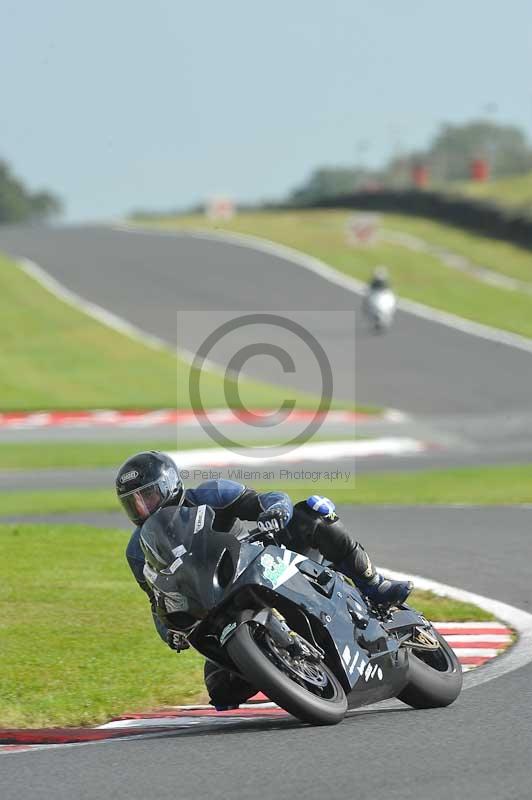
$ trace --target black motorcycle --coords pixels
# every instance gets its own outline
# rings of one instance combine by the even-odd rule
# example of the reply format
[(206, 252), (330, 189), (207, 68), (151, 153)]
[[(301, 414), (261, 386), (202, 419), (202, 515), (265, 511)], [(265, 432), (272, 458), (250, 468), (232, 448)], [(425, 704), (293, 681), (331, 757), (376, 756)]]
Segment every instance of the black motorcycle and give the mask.
[(248, 532), (238, 521), (229, 533), (213, 531), (213, 510), (204, 506), (199, 508), (186, 547), (175, 539), (171, 527), (144, 526), (143, 535), (147, 556), (145, 575), (157, 598), (159, 613), (170, 629), (187, 630), (190, 644), (207, 658), (235, 672), (299, 720), (315, 724), (336, 724), (342, 720), (348, 708), (352, 708), (394, 697), (417, 709), (447, 706), (457, 698), (462, 688), (462, 671), (453, 650), (425, 617), (406, 604), (386, 610), (370, 603), (348, 578), (327, 565), (279, 546), (271, 533)]

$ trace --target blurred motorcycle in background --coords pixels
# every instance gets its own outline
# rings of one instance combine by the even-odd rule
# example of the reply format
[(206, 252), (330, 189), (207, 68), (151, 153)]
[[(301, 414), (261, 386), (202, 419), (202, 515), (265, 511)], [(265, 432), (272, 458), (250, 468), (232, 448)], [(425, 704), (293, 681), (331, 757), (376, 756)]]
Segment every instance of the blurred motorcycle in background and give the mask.
[(387, 331), (391, 326), (394, 319), (397, 303), (395, 295), (389, 284), (388, 270), (384, 267), (378, 267), (375, 271), (371, 280), (368, 285), (368, 291), (363, 304), (363, 309), (372, 330), (376, 333), (381, 333)]

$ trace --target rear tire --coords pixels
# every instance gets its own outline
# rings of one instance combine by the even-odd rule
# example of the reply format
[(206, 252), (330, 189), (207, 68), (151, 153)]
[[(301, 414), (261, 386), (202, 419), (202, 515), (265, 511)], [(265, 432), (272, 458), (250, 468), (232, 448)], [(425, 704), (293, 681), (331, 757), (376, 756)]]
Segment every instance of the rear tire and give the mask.
[(316, 694), (301, 683), (290, 677), (289, 670), (283, 668), (282, 662), (272, 648), (268, 649), (266, 636), (259, 642), (253, 635), (252, 623), (241, 624), (226, 645), (229, 655), (247, 681), (258, 687), (272, 700), (291, 714), (304, 722), (320, 725), (330, 725), (339, 723), (344, 718), (348, 707), (346, 695), (339, 681), (334, 674), (324, 663), (320, 662), (319, 667), (324, 683), (323, 692)]
[(442, 636), (432, 629), (431, 634), (437, 638), (440, 643), (440, 649), (433, 651), (421, 651), (409, 650), (408, 684), (398, 696), (398, 699), (416, 709), (422, 709), (444, 707), (454, 702), (461, 692), (463, 680), (462, 670), (455, 653)]

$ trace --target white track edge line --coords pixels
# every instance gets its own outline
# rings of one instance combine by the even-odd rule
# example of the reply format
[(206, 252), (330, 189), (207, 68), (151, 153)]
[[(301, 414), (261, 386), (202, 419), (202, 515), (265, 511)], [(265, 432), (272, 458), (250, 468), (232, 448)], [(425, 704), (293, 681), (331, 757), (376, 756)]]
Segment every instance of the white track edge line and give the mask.
[(412, 575), (382, 568), (383, 572), (392, 579), (401, 580), (412, 580), (416, 588), (431, 591), (440, 596), (447, 596), (459, 601), (473, 604), (491, 613), (499, 619), (506, 623), (517, 632), (518, 638), (515, 644), (480, 668), (467, 673), (464, 677), (464, 689), (473, 688), (527, 665), (532, 662), (532, 614), (513, 606), (497, 600), (417, 575)]
[[(316, 274), (326, 280), (358, 295), (365, 295), (367, 287), (365, 283), (329, 266), (323, 261), (292, 248), (253, 235), (230, 232), (211, 232), (200, 229), (194, 229), (179, 231), (169, 231), (130, 226), (124, 222), (110, 226), (114, 231), (148, 235), (187, 237), (224, 242), (261, 251), (279, 257)], [(472, 321), (454, 314), (437, 309), (399, 296), (397, 303), (399, 309), (414, 316), (490, 341), (516, 348), (525, 352), (532, 353), (532, 339), (497, 328)]]
[[(33, 279), (54, 296), (68, 305), (85, 314), (111, 329), (131, 339), (156, 350), (166, 352), (190, 364), (194, 361), (195, 355), (183, 348), (173, 347), (163, 339), (147, 332), (114, 313), (95, 303), (85, 299), (58, 281), (38, 264), (34, 261), (24, 257), (18, 258), (16, 262), (26, 275)], [(218, 365), (206, 359), (204, 363), (209, 370), (225, 376), (225, 371)], [(246, 378), (243, 372), (241, 377)]]
[(282, 446), (265, 446), (260, 453), (256, 447), (242, 447), (235, 451), (224, 448), (209, 448), (166, 452), (180, 467), (189, 470), (200, 468), (233, 467), (243, 465), (259, 467), (263, 465), (288, 464), (296, 464), (302, 459), (317, 463), (334, 459), (342, 460), (378, 456), (396, 456), (415, 455), (426, 450), (428, 446), (420, 440), (407, 437), (378, 437), (371, 439), (304, 443), (288, 450)]
[(148, 345), (155, 349), (174, 352), (170, 345), (155, 335), (149, 334), (99, 305), (85, 299), (62, 284), (35, 262), (26, 258), (20, 258), (16, 261), (25, 274), (37, 281), (40, 285), (57, 298), (69, 305), (79, 310), (108, 327), (133, 339)]
[[(163, 351), (180, 358), (188, 364), (193, 364), (197, 355), (179, 346), (173, 347), (160, 337), (145, 331), (112, 312), (97, 304), (87, 300), (61, 283), (34, 261), (25, 257), (19, 257), (15, 261), (24, 273), (36, 281), (46, 290), (61, 301), (112, 329), (128, 337), (133, 340), (159, 351)], [(410, 417), (402, 410), (391, 408), (384, 408), (380, 417), (385, 420), (399, 422), (407, 421)], [(224, 378), (232, 374), (214, 361), (203, 359), (204, 366), (210, 371), (219, 375)], [(243, 370), (233, 377), (256, 382), (257, 378), (247, 375)], [(280, 388), (277, 384), (271, 383), (272, 388)], [(120, 226), (112, 229), (121, 230)]]

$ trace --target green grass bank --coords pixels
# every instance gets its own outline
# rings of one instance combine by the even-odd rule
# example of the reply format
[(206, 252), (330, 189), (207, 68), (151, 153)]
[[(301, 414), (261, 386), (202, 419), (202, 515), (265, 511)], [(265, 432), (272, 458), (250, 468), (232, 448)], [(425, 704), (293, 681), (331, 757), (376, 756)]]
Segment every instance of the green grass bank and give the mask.
[[(0, 411), (67, 410), (98, 408), (129, 409), (190, 408), (189, 383), (190, 365), (169, 351), (154, 349), (106, 326), (57, 298), (24, 272), (14, 261), (0, 255)], [(255, 408), (278, 408), (286, 397), (286, 390), (258, 381), (240, 380), (238, 384), (244, 406)], [(200, 384), (202, 400), (206, 408), (226, 407), (223, 374), (202, 369)], [(313, 396), (292, 392), (297, 408), (317, 408), (318, 402)]]
[[(461, 468), (403, 473), (391, 473), (364, 475), (345, 481), (281, 480), (270, 482), (258, 479), (252, 472), (234, 473), (232, 477), (263, 491), (282, 489), (296, 500), (318, 493), (332, 498), (339, 505), (450, 505), (454, 504), (493, 505), (532, 504), (532, 465), (512, 465), (506, 466)], [(0, 493), (0, 516), (27, 514), (55, 514), (91, 511), (119, 511), (112, 485), (108, 489), (95, 490), (21, 491)], [(192, 484), (200, 482), (203, 476), (192, 471), (188, 482)]]

